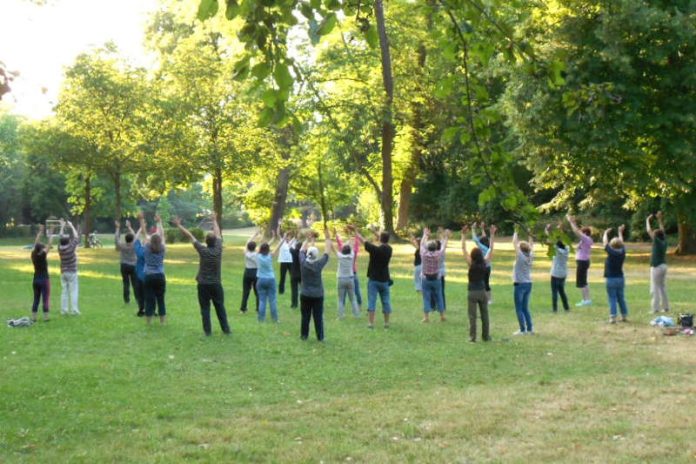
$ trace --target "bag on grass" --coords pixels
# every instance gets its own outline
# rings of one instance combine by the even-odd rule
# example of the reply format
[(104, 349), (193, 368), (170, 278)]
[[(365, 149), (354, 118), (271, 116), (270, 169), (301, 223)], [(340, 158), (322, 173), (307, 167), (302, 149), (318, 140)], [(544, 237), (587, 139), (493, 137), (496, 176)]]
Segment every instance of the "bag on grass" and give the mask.
[(7, 320), (7, 326), (10, 327), (27, 327), (32, 326), (33, 322), (30, 318), (26, 316), (18, 319), (11, 319)]
[(683, 313), (678, 315), (678, 322), (681, 326), (683, 328), (689, 328), (693, 327), (693, 319), (694, 315), (690, 313)]

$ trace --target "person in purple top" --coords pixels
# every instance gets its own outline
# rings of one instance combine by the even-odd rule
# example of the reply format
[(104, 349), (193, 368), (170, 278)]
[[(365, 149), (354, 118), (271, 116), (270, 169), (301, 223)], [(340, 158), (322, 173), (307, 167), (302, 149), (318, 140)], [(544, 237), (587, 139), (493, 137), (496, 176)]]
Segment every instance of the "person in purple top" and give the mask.
[(582, 290), (582, 300), (575, 306), (589, 306), (592, 304), (588, 280), (588, 273), (590, 265), (591, 248), (594, 242), (591, 237), (592, 230), (589, 226), (578, 227), (574, 216), (568, 214), (566, 217), (573, 231), (579, 239), (576, 255), (576, 287)]

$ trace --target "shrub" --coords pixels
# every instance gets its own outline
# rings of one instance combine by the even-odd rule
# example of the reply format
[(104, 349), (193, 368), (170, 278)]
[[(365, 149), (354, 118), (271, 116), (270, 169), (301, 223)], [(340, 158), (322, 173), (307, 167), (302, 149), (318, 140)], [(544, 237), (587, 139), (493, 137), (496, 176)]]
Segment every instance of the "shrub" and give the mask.
[(167, 228), (164, 230), (166, 243), (170, 244), (174, 243), (178, 240), (180, 241), (181, 232), (176, 228)]
[[(197, 227), (192, 227), (194, 228), (189, 229), (191, 233), (198, 241), (202, 241), (205, 237), (205, 233), (201, 228)], [(182, 241), (186, 240), (187, 239), (182, 232), (180, 236)]]

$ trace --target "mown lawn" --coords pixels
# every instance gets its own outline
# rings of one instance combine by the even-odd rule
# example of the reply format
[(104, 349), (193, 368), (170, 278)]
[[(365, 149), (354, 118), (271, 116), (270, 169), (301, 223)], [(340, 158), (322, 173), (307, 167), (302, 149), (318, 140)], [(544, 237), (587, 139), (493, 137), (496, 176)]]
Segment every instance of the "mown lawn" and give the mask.
[[(493, 343), (468, 344), (464, 262), (456, 242), (449, 247), (447, 284), (448, 322), (421, 324), (421, 302), (411, 283), (412, 246), (395, 246), (393, 301), (395, 310), (390, 329), (367, 330), (365, 319), (336, 321), (334, 258), (323, 275), (326, 285), (326, 343), (299, 340), (299, 313), (289, 309), (289, 294), (280, 296), (280, 324), (258, 324), (254, 314), (241, 315), (238, 311), (241, 287), (243, 237), (229, 234), (222, 276), (234, 335), (224, 338), (216, 325), (213, 337), (203, 337), (195, 292), (196, 254), (189, 244), (170, 245), (166, 264), (169, 322), (148, 327), (135, 314), (135, 307), (122, 304), (117, 254), (112, 249), (80, 250), (80, 317), (59, 316), (60, 285), (56, 253), (49, 256), (52, 278), (52, 321), (24, 329), (0, 328), (0, 462), (398, 462), (692, 462), (696, 461), (695, 376), (696, 338), (664, 336), (650, 325), (648, 247), (630, 243), (627, 270), (630, 323), (610, 325), (601, 274), (603, 251), (595, 249), (591, 277), (594, 306), (556, 315), (550, 312), (549, 263), (538, 248), (531, 307), (538, 336), (511, 337), (517, 326), (512, 303), (510, 244), (500, 246), (494, 261), (494, 303), (491, 309)], [(1, 320), (30, 314), (32, 269), (28, 252), (15, 243), (0, 247)], [(696, 310), (696, 260), (670, 257), (669, 290), (674, 312)], [(572, 304), (580, 297), (571, 280), (567, 288)], [(366, 287), (364, 254), (361, 260), (361, 283)]]

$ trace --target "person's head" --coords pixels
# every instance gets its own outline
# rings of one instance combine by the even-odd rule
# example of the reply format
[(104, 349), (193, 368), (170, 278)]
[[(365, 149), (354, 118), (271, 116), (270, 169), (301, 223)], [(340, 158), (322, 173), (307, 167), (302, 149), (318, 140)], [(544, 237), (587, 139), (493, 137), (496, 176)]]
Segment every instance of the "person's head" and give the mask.
[(485, 237), (481, 237), (479, 240), (481, 244), (487, 247), (490, 247), (490, 241), (488, 237), (487, 236)]
[(45, 248), (45, 245), (42, 243), (36, 243), (32, 251), (32, 256), (35, 256), (42, 252)]
[(589, 237), (592, 233), (592, 229), (588, 226), (585, 226), (581, 228), (581, 232), (585, 235)]
[(442, 242), (438, 239), (439, 240), (435, 240), (436, 246), (437, 248), (435, 249), (440, 250), (442, 247)]
[(663, 229), (659, 229), (655, 231), (655, 237), (661, 240), (664, 240), (665, 238), (665, 234)]
[(311, 263), (317, 260), (319, 252), (317, 248), (313, 246), (308, 248), (306, 256), (306, 260)]
[(205, 241), (207, 246), (210, 247), (214, 247), (216, 243), (217, 239), (217, 238), (214, 233), (210, 232), (206, 234)]
[(472, 261), (472, 265), (484, 265), (485, 267), (485, 261), (484, 256), (482, 250), (476, 247), (470, 252), (470, 256)]
[(439, 248), (438, 244), (436, 240), (429, 240), (427, 243), (427, 250), (431, 252), (437, 251)]
[(247, 244), (247, 251), (252, 252), (254, 252), (256, 248), (257, 245), (255, 241), (249, 241)]
[(64, 246), (69, 244), (69, 237), (66, 235), (62, 235), (60, 238), (60, 242), (59, 242), (61, 246)]
[(125, 242), (129, 244), (130, 243), (132, 243), (134, 239), (134, 235), (130, 232), (125, 235)]
[(351, 246), (347, 244), (344, 244), (341, 250), (341, 253), (345, 255), (349, 255), (351, 252)]
[(609, 244), (614, 249), (619, 249), (623, 248), (624, 245), (623, 240), (622, 241), (619, 237), (616, 237), (612, 238)]
[(259, 253), (263, 255), (268, 255), (270, 252), (270, 245), (267, 243), (263, 243), (259, 248)]
[(389, 233), (385, 231), (386, 232), (381, 232), (379, 236), (379, 241), (384, 244), (388, 243), (389, 239)]
[(556, 246), (561, 249), (565, 249), (566, 247), (563, 241), (559, 240), (556, 242)]
[(150, 251), (153, 253), (158, 254), (162, 252), (163, 250), (162, 241), (162, 237), (158, 234), (160, 233), (156, 233), (151, 235), (150, 240)]
[(520, 241), (522, 242), (519, 242), (519, 247), (520, 251), (526, 254), (529, 254), (531, 250), (531, 248), (528, 242), (524, 241)]

